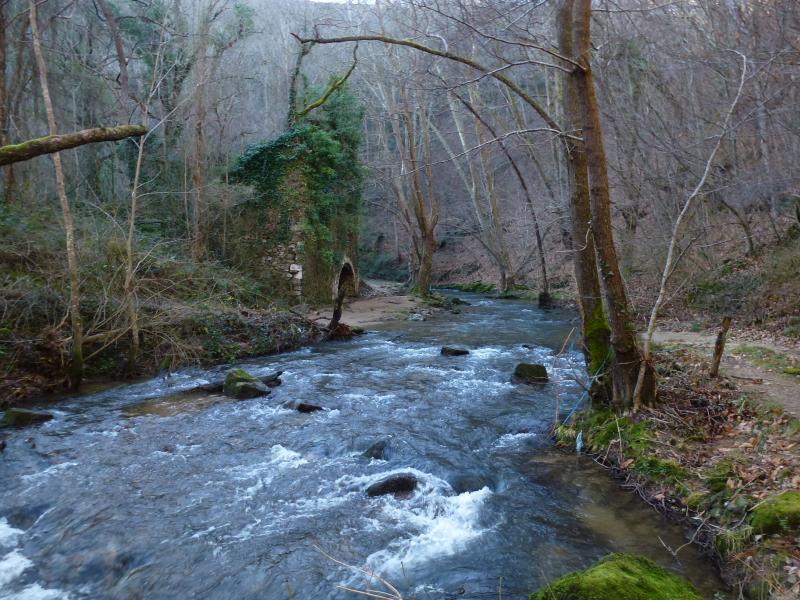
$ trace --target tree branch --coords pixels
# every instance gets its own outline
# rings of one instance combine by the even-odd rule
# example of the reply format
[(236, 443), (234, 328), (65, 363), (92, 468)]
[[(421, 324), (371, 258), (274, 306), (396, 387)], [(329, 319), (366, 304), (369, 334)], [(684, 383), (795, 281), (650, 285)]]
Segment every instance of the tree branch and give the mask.
[(73, 133), (47, 136), (19, 143), (0, 147), (0, 166), (25, 161), (40, 155), (49, 154), (92, 143), (121, 140), (126, 138), (141, 136), (147, 134), (147, 128), (143, 125), (123, 125), (115, 127), (107, 128), (103, 127), (87, 129)]
[(305, 38), (294, 33), (290, 34), (302, 43), (330, 44), (365, 41), (377, 41), (387, 44), (404, 46), (469, 66), (484, 73), (502, 83), (516, 94), (538, 114), (551, 129), (561, 132), (561, 128), (558, 124), (549, 114), (542, 105), (509, 78), (495, 69), (490, 68), (463, 56), (444, 50), (440, 50), (406, 39), (400, 39), (382, 35), (366, 35), (346, 36), (327, 38), (320, 37), (316, 33), (314, 38)]
[(315, 101), (311, 103), (302, 110), (297, 113), (296, 118), (299, 119), (304, 117), (313, 110), (325, 104), (332, 94), (343, 86), (355, 69), (357, 65), (357, 54), (358, 44), (356, 43), (353, 52), (353, 63), (343, 77), (336, 77), (328, 86), (322, 95)]

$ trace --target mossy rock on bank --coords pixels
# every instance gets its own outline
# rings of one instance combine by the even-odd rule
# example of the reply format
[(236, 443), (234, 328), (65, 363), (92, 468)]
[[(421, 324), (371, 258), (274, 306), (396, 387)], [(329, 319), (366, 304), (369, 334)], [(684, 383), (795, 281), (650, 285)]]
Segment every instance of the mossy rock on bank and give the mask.
[(548, 382), (548, 374), (545, 366), (540, 364), (518, 363), (515, 368), (513, 375), (513, 379), (517, 382), (532, 384), (542, 384)]
[(19, 408), (8, 408), (0, 419), (0, 427), (22, 427), (42, 423), (53, 419), (53, 415), (48, 413), (35, 411)]
[(646, 558), (627, 554), (610, 554), (588, 569), (568, 574), (532, 594), (528, 600), (703, 600), (690, 583)]
[(230, 370), (227, 374), (223, 387), (223, 393), (227, 396), (241, 400), (249, 399), (270, 394), (269, 388), (260, 380), (240, 368)]
[(751, 514), (751, 524), (756, 533), (776, 533), (800, 531), (800, 491), (787, 491), (768, 499), (754, 509)]

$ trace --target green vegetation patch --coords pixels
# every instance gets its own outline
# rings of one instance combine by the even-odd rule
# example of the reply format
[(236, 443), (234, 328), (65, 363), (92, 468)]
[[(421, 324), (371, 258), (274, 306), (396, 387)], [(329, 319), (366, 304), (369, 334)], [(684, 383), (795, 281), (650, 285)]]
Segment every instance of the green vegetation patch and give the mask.
[(619, 416), (609, 409), (597, 409), (579, 414), (572, 425), (559, 427), (556, 431), (557, 442), (561, 445), (573, 445), (578, 432), (582, 430), (584, 443), (589, 452), (609, 454), (612, 449), (620, 462), (630, 461), (625, 466), (641, 477), (652, 482), (678, 484), (688, 478), (688, 472), (675, 462), (657, 457), (653, 452), (653, 437), (646, 420), (635, 420), (628, 416)]
[(588, 569), (568, 574), (531, 595), (529, 600), (698, 600), (702, 598), (690, 583), (646, 558), (627, 554), (610, 554)]
[(800, 375), (800, 360), (794, 357), (760, 346), (740, 345), (736, 347), (735, 352), (744, 356), (759, 366), (789, 375)]
[(455, 289), (460, 291), (483, 294), (495, 293), (497, 290), (495, 284), (478, 281), (476, 281), (469, 283), (452, 283), (442, 284), (440, 287), (451, 289)]
[(796, 531), (800, 530), (800, 491), (787, 491), (770, 498), (754, 508), (751, 514), (751, 524), (754, 530), (759, 533), (776, 533)]

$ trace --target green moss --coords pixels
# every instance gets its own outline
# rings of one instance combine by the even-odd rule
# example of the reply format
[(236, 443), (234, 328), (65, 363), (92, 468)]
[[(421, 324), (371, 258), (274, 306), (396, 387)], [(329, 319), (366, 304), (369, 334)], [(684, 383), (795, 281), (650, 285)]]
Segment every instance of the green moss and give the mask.
[(683, 498), (683, 502), (687, 508), (693, 510), (697, 510), (701, 508), (706, 502), (708, 497), (706, 493), (694, 491), (689, 493), (688, 495)]
[(746, 525), (738, 529), (724, 531), (717, 536), (714, 541), (714, 545), (717, 552), (724, 556), (734, 555), (739, 553), (748, 548), (753, 539), (754, 529), (750, 526)]
[(688, 582), (646, 558), (625, 554), (612, 554), (605, 557), (587, 570), (568, 574), (541, 589), (530, 596), (530, 600), (701, 600), (701, 596)]
[(601, 303), (598, 302), (592, 314), (587, 315), (584, 327), (585, 333), (584, 343), (586, 347), (589, 358), (588, 370), (591, 376), (599, 371), (611, 353), (610, 340), (610, 330), (605, 317)]
[(633, 465), (633, 470), (640, 475), (652, 481), (674, 484), (686, 479), (688, 475), (687, 471), (673, 461), (665, 460), (652, 456), (636, 458)]
[(787, 491), (768, 499), (756, 507), (751, 513), (751, 524), (754, 530), (759, 533), (780, 533), (800, 530), (800, 491)]
[(453, 289), (465, 292), (470, 292), (474, 293), (487, 294), (496, 292), (496, 286), (491, 283), (487, 283), (479, 281), (468, 283), (453, 283), (440, 285), (444, 288)]
[(614, 440), (621, 440), (623, 453), (629, 458), (635, 458), (643, 455), (650, 447), (650, 435), (647, 423), (643, 421), (634, 422), (630, 417), (617, 417), (612, 411), (604, 409), (587, 412), (581, 415), (580, 422), (576, 427), (583, 430), (587, 446), (592, 452), (604, 451)]

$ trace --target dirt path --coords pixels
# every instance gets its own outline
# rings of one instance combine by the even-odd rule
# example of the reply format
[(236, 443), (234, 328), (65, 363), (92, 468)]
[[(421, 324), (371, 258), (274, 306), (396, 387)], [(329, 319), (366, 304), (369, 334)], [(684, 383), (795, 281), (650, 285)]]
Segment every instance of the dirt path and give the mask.
[[(351, 326), (366, 327), (382, 322), (405, 318), (409, 313), (420, 312), (429, 312), (429, 310), (419, 298), (404, 293), (403, 285), (399, 283), (376, 280), (365, 280), (361, 292), (363, 296), (355, 299), (345, 299), (341, 321)], [(326, 308), (313, 311), (306, 317), (321, 324), (326, 324), (332, 316), (332, 308)]]
[[(788, 413), (800, 420), (800, 378), (781, 374), (772, 369), (755, 364), (736, 349), (741, 346), (757, 347), (800, 359), (800, 353), (794, 348), (776, 343), (756, 342), (729, 336), (721, 364), (723, 373), (737, 380), (744, 391), (779, 405)], [(653, 341), (659, 344), (680, 344), (701, 348), (705, 354), (711, 357), (716, 339), (716, 334), (690, 332), (656, 331)]]

